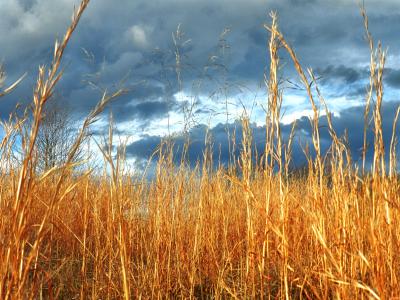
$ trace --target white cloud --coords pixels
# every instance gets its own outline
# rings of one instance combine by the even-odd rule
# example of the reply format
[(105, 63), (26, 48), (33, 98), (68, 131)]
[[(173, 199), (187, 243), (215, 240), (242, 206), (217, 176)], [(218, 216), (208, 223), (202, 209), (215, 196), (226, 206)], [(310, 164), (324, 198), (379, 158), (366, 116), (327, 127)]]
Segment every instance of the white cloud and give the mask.
[(304, 110), (291, 112), (291, 113), (286, 114), (285, 113), (281, 119), (281, 123), (285, 125), (291, 124), (291, 123), (300, 118), (305, 116), (306, 117), (310, 117), (310, 119), (313, 115), (313, 111), (310, 109), (306, 109)]
[(146, 48), (149, 44), (146, 31), (147, 31), (145, 27), (138, 25), (134, 25), (127, 31), (127, 35), (129, 39), (133, 42), (134, 45), (140, 48)]

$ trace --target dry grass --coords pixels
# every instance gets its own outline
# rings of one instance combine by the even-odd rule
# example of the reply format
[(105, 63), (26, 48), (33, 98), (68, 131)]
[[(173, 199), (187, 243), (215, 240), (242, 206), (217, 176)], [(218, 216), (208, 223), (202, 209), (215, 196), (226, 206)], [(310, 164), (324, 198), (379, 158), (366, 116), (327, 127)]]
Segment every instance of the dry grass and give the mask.
[[(83, 0), (62, 42), (56, 44), (53, 61), (48, 70), (41, 66), (34, 95), (32, 116), (19, 119), (11, 116), (9, 121), (2, 124), (6, 134), (0, 145), (0, 299), (78, 299), (220, 298), (388, 299), (400, 296), (400, 186), (397, 174), (396, 137), (395, 129), (399, 111), (394, 122), (388, 169), (385, 163), (381, 112), (385, 55), (379, 44), (377, 51), (369, 33), (367, 16), (362, 8), (371, 53), (370, 84), (366, 100), (365, 126), (367, 130), (371, 110), (374, 127), (374, 158), (371, 172), (365, 171), (365, 155), (361, 171), (351, 163), (350, 152), (344, 139), (336, 135), (327, 106), (320, 92), (312, 70), (304, 71), (294, 51), (285, 40), (278, 28), (276, 15), (272, 13), (272, 24), (266, 27), (271, 33), (269, 44), (271, 59), (270, 72), (265, 81), (269, 91), (268, 104), (265, 160), (256, 166), (253, 160), (252, 137), (248, 118), (244, 115), (242, 150), (236, 170), (211, 169), (210, 148), (204, 155), (205, 162), (193, 169), (176, 166), (169, 145), (161, 146), (156, 174), (153, 181), (140, 180), (125, 174), (123, 153), (114, 158), (110, 148), (101, 147), (106, 163), (104, 175), (93, 175), (90, 169), (78, 175), (73, 173), (73, 158), (89, 127), (110, 100), (120, 95), (123, 91), (105, 95), (84, 122), (65, 164), (40, 175), (35, 173), (39, 153), (35, 152), (37, 135), (43, 109), (61, 76), (59, 71), (62, 55), (88, 1)], [(288, 52), (305, 88), (314, 112), (311, 122), (313, 130), (312, 137), (316, 158), (309, 157), (308, 171), (302, 176), (292, 176), (289, 166), (294, 128), (288, 142), (284, 144), (280, 129), (280, 109), (283, 98), (278, 79), (279, 63), (278, 51)], [(329, 161), (320, 150), (318, 100), (326, 110), (332, 142)], [(17, 136), (22, 137), (22, 163), (16, 165), (12, 150)], [(25, 132), (23, 123), (30, 121), (31, 132)], [(10, 92), (18, 82), (0, 94)], [(110, 124), (109, 145), (112, 140), (112, 128)]]

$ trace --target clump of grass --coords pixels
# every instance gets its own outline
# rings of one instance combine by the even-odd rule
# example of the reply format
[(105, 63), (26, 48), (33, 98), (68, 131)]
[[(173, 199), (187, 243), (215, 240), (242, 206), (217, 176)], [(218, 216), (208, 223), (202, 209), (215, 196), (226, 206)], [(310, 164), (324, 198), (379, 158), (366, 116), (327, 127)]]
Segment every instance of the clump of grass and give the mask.
[[(368, 29), (368, 19), (362, 9), (371, 55), (371, 79), (366, 100), (365, 123), (368, 127), (371, 109), (374, 126), (374, 158), (372, 172), (365, 170), (366, 141), (364, 145), (362, 172), (352, 164), (346, 138), (337, 136), (329, 111), (312, 70), (304, 71), (294, 51), (278, 28), (277, 14), (271, 14), (272, 24), (266, 27), (270, 33), (269, 47), (271, 62), (266, 84), (268, 90), (265, 158), (260, 167), (255, 164), (251, 128), (247, 114), (242, 117), (242, 150), (233, 170), (213, 169), (212, 145), (208, 138), (202, 164), (188, 169), (183, 158), (177, 167), (174, 157), (174, 146), (168, 141), (158, 149), (156, 174), (153, 180), (132, 176), (125, 170), (125, 155), (123, 149), (115, 156), (112, 151), (113, 127), (110, 121), (108, 138), (99, 147), (105, 160), (104, 173), (89, 169), (79, 174), (73, 174), (75, 153), (84, 139), (87, 130), (108, 102), (125, 92), (105, 93), (98, 104), (84, 121), (65, 163), (42, 174), (34, 173), (41, 154), (36, 152), (36, 140), (43, 109), (63, 74), (59, 71), (62, 55), (89, 1), (83, 0), (62, 42), (56, 43), (53, 62), (48, 70), (41, 66), (33, 99), (33, 115), (20, 118), (13, 116), (1, 125), (6, 132), (0, 144), (0, 299), (38, 299), (49, 298), (83, 299), (190, 298), (206, 299), (234, 298), (379, 299), (389, 299), (399, 295), (400, 258), (399, 254), (400, 189), (396, 164), (396, 127), (399, 109), (394, 120), (390, 151), (389, 177), (386, 175), (381, 112), (383, 89), (384, 54), (379, 44), (377, 52)], [(286, 143), (281, 136), (280, 121), (283, 92), (279, 85), (279, 50), (288, 52), (304, 86), (314, 113), (311, 119), (313, 145), (316, 157), (308, 156), (308, 171), (297, 177), (290, 172), (291, 150), (296, 125)], [(328, 159), (320, 147), (318, 99), (325, 110), (332, 142)], [(14, 148), (19, 137), (22, 143), (21, 165), (15, 164)], [(26, 122), (31, 122), (29, 133), (24, 130)], [(9, 92), (18, 82), (3, 92)]]

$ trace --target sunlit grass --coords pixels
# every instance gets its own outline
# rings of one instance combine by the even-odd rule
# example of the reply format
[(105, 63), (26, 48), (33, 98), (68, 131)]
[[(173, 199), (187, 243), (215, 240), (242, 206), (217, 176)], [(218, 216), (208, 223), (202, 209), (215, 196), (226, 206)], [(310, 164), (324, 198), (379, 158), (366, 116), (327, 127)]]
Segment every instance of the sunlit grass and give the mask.
[[(380, 45), (376, 49), (368, 29), (368, 20), (362, 8), (371, 55), (370, 80), (366, 98), (365, 125), (368, 130), (371, 111), (374, 134), (372, 170), (365, 169), (365, 155), (361, 165), (354, 165), (345, 138), (336, 135), (328, 110), (312, 70), (304, 71), (292, 47), (287, 43), (279, 30), (276, 15), (271, 13), (272, 23), (266, 27), (270, 33), (269, 50), (271, 62), (266, 81), (268, 91), (266, 125), (266, 145), (263, 160), (255, 163), (251, 129), (245, 113), (242, 118), (243, 135), (240, 154), (233, 169), (213, 168), (210, 144), (206, 148), (202, 162), (189, 169), (183, 159), (181, 165), (176, 165), (171, 145), (168, 141), (160, 147), (155, 175), (152, 180), (130, 175), (124, 171), (125, 162), (123, 150), (116, 157), (112, 150), (113, 131), (110, 123), (108, 147), (100, 146), (105, 162), (104, 170), (81, 170), (76, 174), (74, 157), (88, 129), (110, 100), (122, 94), (123, 90), (104, 95), (82, 125), (64, 163), (40, 175), (35, 171), (42, 154), (36, 152), (36, 140), (43, 110), (62, 74), (59, 69), (63, 52), (89, 1), (83, 0), (63, 40), (56, 44), (53, 61), (49, 69), (41, 67), (33, 98), (32, 116), (23, 118), (10, 117), (9, 121), (3, 123), (4, 136), (0, 144), (0, 299), (78, 299), (220, 298), (381, 299), (390, 299), (400, 295), (400, 229), (400, 188), (397, 170), (395, 119), (389, 158), (385, 157), (381, 112), (385, 55)], [(295, 126), (287, 141), (283, 140), (280, 130), (282, 91), (279, 86), (279, 50), (288, 52), (308, 96), (313, 112), (312, 123), (312, 147), (316, 155), (308, 157), (308, 168), (301, 173), (290, 170), (291, 152)], [(319, 103), (325, 111), (332, 143), (328, 156), (321, 151), (319, 132)], [(13, 155), (17, 135), (21, 139), (22, 154)], [(13, 85), (3, 93), (11, 92)], [(364, 154), (368, 146), (364, 143)]]

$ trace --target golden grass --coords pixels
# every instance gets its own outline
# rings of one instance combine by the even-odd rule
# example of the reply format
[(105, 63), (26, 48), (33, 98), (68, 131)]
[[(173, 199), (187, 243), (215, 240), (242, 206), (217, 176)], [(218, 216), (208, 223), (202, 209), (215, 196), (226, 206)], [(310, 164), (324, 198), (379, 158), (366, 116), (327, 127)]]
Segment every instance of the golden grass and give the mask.
[[(29, 118), (17, 119), (11, 116), (9, 121), (2, 124), (6, 134), (0, 145), (0, 299), (88, 299), (210, 298), (353, 299), (396, 299), (400, 294), (400, 184), (397, 176), (396, 138), (395, 127), (399, 111), (394, 122), (390, 155), (389, 177), (386, 173), (381, 110), (383, 90), (382, 78), (385, 54), (379, 44), (377, 52), (368, 29), (368, 20), (362, 8), (371, 54), (371, 79), (366, 102), (365, 126), (367, 131), (369, 113), (372, 109), (375, 132), (373, 169), (370, 173), (365, 170), (365, 155), (361, 173), (353, 164), (345, 141), (335, 133), (327, 106), (319, 90), (312, 70), (304, 72), (295, 53), (278, 29), (276, 15), (272, 13), (272, 24), (266, 27), (271, 33), (269, 47), (271, 58), (270, 72), (265, 83), (269, 91), (266, 121), (266, 148), (263, 162), (254, 165), (251, 132), (248, 118), (244, 115), (242, 149), (236, 170), (211, 169), (210, 149), (206, 150), (204, 163), (193, 169), (173, 165), (173, 148), (161, 147), (154, 181), (139, 180), (124, 173), (123, 154), (114, 159), (110, 149), (102, 150), (107, 166), (103, 176), (94, 175), (90, 169), (78, 175), (73, 173), (73, 158), (88, 128), (109, 101), (122, 93), (105, 94), (83, 124), (65, 164), (40, 175), (35, 173), (35, 165), (41, 154), (34, 152), (43, 109), (61, 76), (59, 69), (63, 52), (89, 0), (83, 0), (62, 42), (56, 43), (54, 59), (48, 71), (41, 67), (33, 99), (33, 113), (30, 133), (25, 133), (23, 125)], [(309, 157), (307, 174), (295, 177), (290, 171), (291, 147), (294, 129), (286, 145), (282, 140), (280, 129), (280, 109), (283, 97), (278, 78), (279, 64), (278, 52), (282, 48), (288, 51), (307, 93), (314, 112), (312, 140), (316, 158)], [(317, 99), (326, 110), (332, 142), (330, 160), (325, 160), (320, 148)], [(22, 164), (14, 166), (12, 151), (16, 135), (22, 136)], [(112, 128), (110, 124), (109, 141), (112, 141)], [(3, 93), (12, 91), (13, 85)]]

